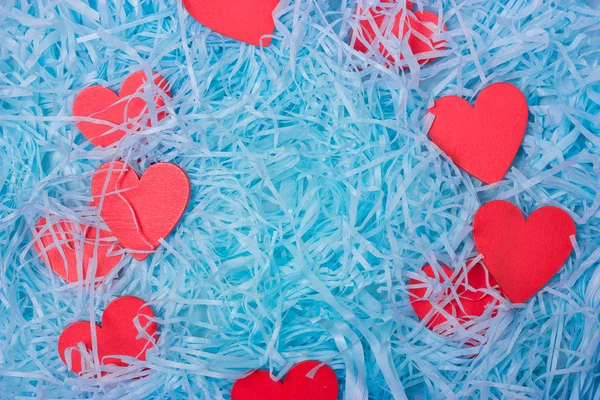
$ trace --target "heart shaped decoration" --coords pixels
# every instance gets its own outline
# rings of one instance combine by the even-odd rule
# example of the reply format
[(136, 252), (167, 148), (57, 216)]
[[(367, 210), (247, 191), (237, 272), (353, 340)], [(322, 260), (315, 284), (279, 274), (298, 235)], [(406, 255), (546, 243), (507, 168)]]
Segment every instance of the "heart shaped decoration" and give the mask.
[(338, 381), (334, 371), (328, 366), (318, 361), (311, 360), (298, 363), (288, 371), (283, 383), (272, 380), (268, 371), (258, 370), (246, 377), (235, 382), (233, 386), (231, 396), (231, 400), (282, 400), (336, 400), (338, 396)]
[(284, 398), (283, 384), (281, 382), (272, 380), (269, 372), (265, 370), (256, 370), (246, 377), (238, 380), (233, 384), (231, 395), (231, 400), (279, 400)]
[[(448, 281), (453, 275), (453, 270), (441, 264), (441, 274), (428, 264), (422, 270), (424, 277), (411, 279), (409, 283), (409, 293), (411, 303), (418, 317), (422, 320), (429, 318), (426, 326), (433, 330), (448, 321), (447, 315), (452, 317), (460, 324), (464, 324), (477, 317), (483, 315), (487, 307), (497, 305), (498, 301), (492, 293), (498, 291), (498, 287), (493, 277), (487, 273), (486, 268), (480, 263), (473, 264), (473, 259), (467, 263), (466, 273), (458, 275), (448, 285)], [(443, 290), (437, 294), (434, 290), (430, 290), (440, 283)]]
[[(90, 370), (95, 358), (93, 353), (97, 352), (99, 362), (103, 365), (111, 364), (121, 366), (129, 365), (124, 357), (135, 358), (142, 361), (146, 360), (146, 352), (155, 345), (158, 335), (158, 330), (152, 310), (143, 300), (135, 297), (126, 296), (117, 298), (107, 306), (102, 317), (102, 326), (94, 325), (84, 321), (76, 322), (68, 326), (61, 334), (58, 341), (58, 352), (63, 362), (74, 372), (79, 374), (83, 371)], [(95, 330), (97, 347), (93, 349), (91, 329)], [(139, 331), (137, 326), (141, 326), (142, 331)]]
[[(440, 33), (439, 18), (436, 14), (426, 11), (410, 12), (406, 13), (395, 5), (396, 1), (390, 0), (378, 6), (370, 8), (368, 12), (372, 18), (367, 17), (360, 21), (360, 30), (354, 33), (354, 49), (367, 54), (372, 52), (371, 48), (376, 45), (380, 54), (387, 59), (390, 65), (401, 65), (404, 69), (409, 66), (401, 64), (404, 57), (399, 49), (401, 41), (409, 35), (407, 41), (412, 53), (416, 56), (420, 65), (430, 62), (435, 58), (422, 58), (417, 56), (435, 50), (444, 50), (446, 46), (446, 41), (434, 41), (431, 36)], [(406, 6), (407, 11), (411, 9), (413, 4), (409, 1)], [(357, 13), (364, 16), (364, 13), (359, 9)], [(445, 26), (441, 26), (442, 32), (446, 30)]]
[(528, 105), (523, 93), (517, 88), (507, 83), (496, 83), (488, 86), (479, 93), (474, 108), (464, 99), (454, 96), (447, 96), (436, 100), (434, 105), (428, 112), (436, 116), (429, 132), (429, 137), (456, 165), (485, 183), (489, 184), (501, 181), (507, 172), (520, 146), (526, 131), (528, 116)]
[(473, 225), (473, 234), (476, 247), (482, 255), (486, 266), (508, 298), (514, 303), (523, 303), (536, 293), (553, 277), (567, 260), (573, 248), (571, 238), (576, 232), (575, 224), (569, 214), (557, 207), (547, 206), (536, 209), (526, 221), (519, 209), (507, 201), (497, 200), (484, 204), (475, 215)]
[(158, 163), (150, 166), (140, 178), (132, 168), (122, 161), (107, 162), (97, 169), (92, 179), (92, 192), (95, 204), (105, 222), (124, 248), (131, 252), (134, 259), (143, 260), (158, 247), (160, 240), (166, 238), (178, 223), (186, 209), (190, 195), (190, 182), (185, 172), (175, 164), (167, 163)]
[(257, 46), (268, 46), (271, 42), (271, 38), (265, 35), (273, 35), (275, 28), (273, 13), (280, 0), (183, 0), (183, 5), (193, 18), (210, 29), (230, 38)]
[[(119, 95), (107, 88), (100, 86), (91, 86), (81, 91), (74, 100), (72, 110), (73, 117), (87, 117), (98, 121), (91, 122), (87, 121), (81, 121), (76, 124), (81, 133), (96, 146), (108, 147), (124, 137), (127, 130), (138, 130), (145, 125), (150, 126), (152, 122), (149, 118), (144, 125), (144, 117), (148, 118), (150, 107), (144, 97), (145, 92), (153, 90), (152, 94), (156, 109), (164, 107), (165, 103), (164, 95), (171, 97), (166, 80), (154, 72), (153, 77), (154, 89), (147, 83), (148, 79), (144, 71), (138, 71), (128, 76), (122, 83)], [(156, 119), (160, 120), (166, 116), (166, 112), (159, 112)]]
[(86, 280), (91, 261), (96, 257), (96, 265), (95, 278), (105, 277), (122, 259), (122, 255), (116, 254), (121, 248), (110, 232), (90, 226), (73, 224), (66, 220), (61, 220), (53, 224), (49, 224), (46, 218), (41, 218), (38, 222), (35, 229), (36, 233), (34, 248), (47, 265), (59, 276), (70, 283)]

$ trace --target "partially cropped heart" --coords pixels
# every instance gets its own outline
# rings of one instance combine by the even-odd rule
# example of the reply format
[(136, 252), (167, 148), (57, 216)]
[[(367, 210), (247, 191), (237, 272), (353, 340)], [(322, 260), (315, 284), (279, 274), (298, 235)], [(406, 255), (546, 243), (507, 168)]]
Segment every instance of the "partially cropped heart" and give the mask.
[(273, 35), (275, 27), (273, 13), (280, 0), (183, 0), (183, 4), (191, 16), (206, 27), (230, 38), (257, 46), (268, 46), (271, 42), (269, 35)]
[(507, 201), (497, 200), (484, 204), (475, 215), (473, 225), (473, 235), (477, 249), (483, 256), (483, 261), (507, 297), (514, 303), (523, 303), (536, 293), (553, 277), (567, 260), (573, 248), (571, 239), (576, 233), (575, 223), (566, 212), (557, 207), (547, 206), (536, 209), (526, 221), (519, 209)]
[[(470, 260), (464, 273), (459, 274), (450, 280), (453, 276), (453, 270), (441, 264), (441, 272), (428, 265), (422, 268), (424, 277), (410, 279), (409, 286), (410, 301), (419, 319), (423, 320), (427, 319), (426, 326), (433, 330), (437, 328), (442, 333), (456, 323), (464, 324), (484, 314), (487, 307), (500, 304), (494, 294), (499, 293), (497, 285), (493, 277), (487, 273), (486, 268), (480, 263), (475, 264)], [(450, 321), (450, 326), (441, 326)]]
[[(63, 330), (58, 341), (58, 352), (63, 362), (74, 372), (78, 374), (84, 371), (92, 370), (91, 366), (96, 364), (95, 353), (101, 365), (109, 365), (126, 366), (130, 364), (127, 359), (135, 358), (142, 361), (146, 361), (146, 352), (155, 345), (158, 335), (158, 329), (152, 309), (141, 299), (129, 296), (124, 296), (116, 299), (107, 306), (102, 317), (101, 326), (82, 321), (73, 323)], [(93, 346), (92, 337), (92, 330), (95, 330), (96, 346)]]
[[(354, 46), (356, 50), (367, 54), (374, 51), (373, 46), (377, 48), (378, 53), (386, 58), (390, 65), (400, 65), (406, 69), (407, 65), (402, 63), (405, 58), (400, 48), (403, 40), (407, 38), (408, 46), (420, 65), (431, 62), (436, 57), (425, 57), (421, 54), (446, 49), (446, 42), (442, 40), (438, 41), (432, 40), (433, 36), (447, 29), (442, 25), (440, 30), (439, 17), (435, 14), (427, 11), (407, 12), (398, 8), (394, 1), (389, 1), (377, 7), (369, 9), (366, 15), (359, 9), (358, 14), (363, 16), (360, 22), (360, 30), (354, 33), (355, 37)], [(412, 7), (412, 3), (408, 2), (406, 7), (407, 11)]]
[(480, 92), (473, 107), (464, 99), (454, 96), (448, 96), (438, 99), (429, 111), (435, 118), (428, 135), (435, 144), (462, 169), (484, 182), (489, 184), (501, 181), (509, 169), (525, 135), (528, 118), (528, 105), (523, 93), (517, 88), (507, 83), (496, 83), (488, 86)]
[[(159, 109), (165, 106), (165, 96), (171, 96), (166, 80), (161, 76), (154, 73), (153, 85), (149, 84), (145, 71), (138, 71), (128, 76), (122, 83), (119, 95), (107, 88), (100, 86), (92, 86), (82, 90), (76, 97), (73, 103), (72, 113), (74, 117), (86, 117), (96, 121), (81, 121), (76, 124), (81, 133), (96, 146), (108, 147), (125, 136), (127, 130), (136, 131), (145, 126), (151, 126), (152, 120), (149, 115), (152, 108)], [(163, 110), (156, 115), (157, 121), (168, 115)], [(149, 98), (155, 102), (152, 107), (148, 102)]]
[(167, 163), (158, 163), (150, 166), (140, 178), (132, 168), (122, 161), (107, 162), (97, 169), (92, 179), (92, 191), (94, 202), (106, 224), (122, 245), (137, 260), (144, 260), (176, 226), (186, 209), (190, 195), (190, 182), (185, 172), (175, 164)]
[(236, 381), (232, 387), (231, 400), (336, 400), (338, 396), (338, 381), (334, 371), (328, 366), (318, 361), (311, 360), (298, 363), (288, 371), (283, 383), (272, 380), (268, 371), (260, 370), (255, 371), (246, 377)]
[(116, 253), (122, 248), (110, 232), (90, 226), (72, 223), (67, 220), (60, 220), (52, 224), (42, 217), (38, 222), (35, 229), (36, 233), (34, 245), (36, 251), (44, 261), (55, 273), (70, 283), (87, 280), (90, 263), (96, 262), (95, 271), (95, 278), (103, 278), (121, 261), (122, 255)]

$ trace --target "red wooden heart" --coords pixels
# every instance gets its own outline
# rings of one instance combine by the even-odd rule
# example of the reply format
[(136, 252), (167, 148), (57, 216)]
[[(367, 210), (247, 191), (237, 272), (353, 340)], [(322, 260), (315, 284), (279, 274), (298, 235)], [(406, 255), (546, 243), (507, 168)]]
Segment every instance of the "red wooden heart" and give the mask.
[[(147, 78), (144, 71), (138, 71), (128, 76), (122, 83), (119, 95), (107, 88), (100, 86), (92, 86), (82, 90), (76, 97), (73, 103), (72, 114), (76, 117), (87, 117), (99, 120), (98, 122), (91, 122), (81, 121), (76, 124), (81, 133), (96, 146), (107, 147), (118, 141), (126, 134), (126, 130), (139, 130), (143, 124), (144, 116), (149, 115), (149, 106), (142, 94), (147, 90), (151, 90), (146, 86)], [(165, 105), (163, 94), (171, 96), (166, 80), (154, 72), (154, 84), (157, 88), (153, 94), (153, 98), (157, 109)], [(159, 120), (166, 116), (166, 112), (160, 112), (157, 116)], [(152, 121), (148, 120), (145, 125), (150, 126)]]
[(298, 363), (289, 370), (284, 380), (283, 384), (272, 380), (268, 371), (257, 370), (245, 378), (237, 380), (233, 385), (231, 399), (234, 400), (336, 400), (338, 396), (338, 382), (334, 370), (318, 361), (311, 360)]
[[(41, 218), (38, 222), (36, 228), (36, 238), (34, 245), (36, 251), (55, 273), (70, 283), (87, 280), (89, 264), (97, 255), (97, 261), (95, 277), (100, 278), (105, 276), (121, 261), (122, 255), (114, 255), (121, 248), (110, 232), (101, 229), (99, 230), (92, 226), (79, 225), (76, 232), (77, 225), (65, 220), (61, 220), (50, 226), (45, 218)], [(77, 271), (81, 267), (81, 274)]]
[[(442, 274), (438, 273), (428, 264), (421, 271), (426, 275), (422, 279), (414, 278), (410, 280), (409, 287), (410, 301), (419, 319), (424, 320), (430, 312), (434, 310), (433, 303), (443, 310), (448, 314), (454, 316), (459, 323), (463, 324), (483, 314), (488, 306), (498, 303), (495, 297), (487, 291), (497, 291), (497, 284), (493, 277), (488, 274), (484, 266), (480, 263), (471, 266), (472, 261), (468, 261), (466, 274), (457, 275), (451, 282), (456, 291), (456, 297), (446, 283), (448, 279), (452, 277), (454, 271), (441, 264)], [(448, 321), (446, 315), (438, 311), (434, 311), (426, 326), (433, 329)], [(440, 293), (435, 293), (427, 289), (432, 287), (434, 279), (447, 288)]]
[[(390, 16), (389, 13), (396, 9), (395, 2), (390, 1), (390, 7), (379, 6), (368, 10), (373, 17), (374, 25), (369, 18), (364, 18), (360, 23), (360, 33), (355, 35), (354, 49), (369, 54), (374, 43), (378, 45), (378, 52), (389, 61), (390, 65), (398, 65), (399, 61), (404, 60), (404, 56), (395, 49), (386, 47), (386, 43), (380, 43), (380, 39), (389, 40), (391, 34), (393, 38), (398, 39), (398, 46), (408, 33), (408, 45), (415, 56), (435, 50), (442, 50), (446, 48), (446, 41), (434, 41), (430, 38), (438, 31), (439, 20), (438, 15), (427, 11), (404, 14), (403, 10), (395, 11), (396, 15)], [(423, 58), (418, 60), (420, 65), (430, 62), (435, 58)], [(412, 8), (412, 3), (407, 3), (407, 9)], [(358, 15), (363, 14), (359, 8)], [(408, 65), (402, 65), (405, 69)], [(402, 34), (399, 33), (402, 27)], [(442, 30), (446, 30), (444, 25)]]
[(576, 231), (575, 223), (566, 212), (557, 207), (547, 206), (536, 209), (526, 221), (519, 209), (507, 201), (497, 200), (484, 204), (475, 215), (473, 225), (473, 236), (478, 251), (484, 256), (483, 260), (486, 266), (508, 298), (515, 303), (522, 303), (526, 301), (544, 286), (558, 271), (566, 261), (573, 248), (570, 237), (575, 235)]
[(526, 99), (519, 89), (507, 83), (494, 83), (481, 90), (473, 107), (464, 99), (454, 96), (448, 96), (438, 99), (429, 111), (435, 118), (429, 132), (429, 138), (462, 169), (484, 182), (488, 184), (498, 182), (503, 179), (519, 149), (526, 130), (528, 118), (528, 108)]
[(268, 46), (271, 42), (271, 37), (262, 37), (266, 35), (273, 35), (275, 26), (272, 14), (280, 0), (183, 0), (183, 4), (191, 16), (206, 27), (228, 37), (257, 46)]
[(283, 386), (281, 382), (272, 380), (269, 372), (265, 370), (256, 370), (246, 377), (238, 380), (233, 384), (231, 395), (231, 400), (280, 400), (284, 398), (283, 391)]
[[(107, 306), (102, 317), (102, 326), (94, 325), (84, 321), (76, 322), (68, 326), (61, 334), (58, 341), (58, 352), (63, 362), (74, 372), (79, 374), (83, 371), (88, 370), (94, 359), (93, 355), (96, 350), (99, 362), (103, 365), (111, 364), (121, 366), (129, 365), (122, 357), (132, 357), (142, 361), (146, 360), (146, 352), (155, 345), (158, 335), (158, 329), (152, 309), (141, 299), (129, 296), (117, 298)], [(97, 348), (93, 349), (91, 329), (95, 329)], [(86, 351), (81, 355), (79, 343), (82, 343)], [(136, 324), (141, 325), (142, 332), (137, 329)]]
[(135, 171), (124, 162), (117, 161), (104, 164), (97, 169), (92, 179), (92, 192), (95, 203), (103, 219), (122, 245), (138, 260), (143, 260), (158, 247), (160, 240), (166, 238), (175, 227), (186, 209), (190, 195), (190, 182), (185, 172), (175, 164), (167, 163), (158, 163), (149, 167), (140, 179)]
[[(334, 371), (329, 366), (325, 365), (318, 361), (311, 360), (302, 362), (297, 364), (289, 370), (283, 382), (284, 396), (284, 400), (336, 400), (338, 397), (338, 381)], [(316, 367), (320, 367), (315, 372), (311, 373)]]

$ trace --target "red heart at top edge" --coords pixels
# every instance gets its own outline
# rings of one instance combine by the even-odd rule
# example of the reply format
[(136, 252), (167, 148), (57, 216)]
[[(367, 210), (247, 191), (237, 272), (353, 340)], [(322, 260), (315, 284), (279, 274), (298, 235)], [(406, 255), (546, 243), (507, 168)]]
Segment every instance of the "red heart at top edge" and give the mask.
[(272, 380), (268, 371), (260, 370), (255, 371), (247, 377), (237, 380), (232, 387), (231, 400), (238, 400), (336, 400), (338, 396), (338, 381), (334, 371), (328, 366), (318, 361), (311, 360), (298, 363), (288, 371), (283, 383)]
[(576, 226), (569, 214), (557, 207), (547, 206), (535, 210), (526, 221), (519, 209), (507, 201), (497, 200), (485, 204), (476, 212), (473, 224), (473, 235), (476, 247), (483, 257), (486, 266), (508, 298), (515, 303), (523, 303), (536, 293), (553, 277), (567, 260), (573, 248), (570, 237), (576, 235)]
[[(100, 86), (93, 86), (83, 89), (76, 97), (73, 102), (72, 113), (74, 117), (87, 117), (107, 122), (106, 123), (81, 121), (76, 124), (81, 133), (96, 146), (108, 147), (121, 139), (126, 134), (126, 130), (139, 130), (143, 124), (143, 117), (148, 115), (150, 107), (142, 96), (148, 79), (144, 71), (138, 71), (128, 76), (122, 83), (119, 95), (107, 88)], [(163, 94), (171, 97), (166, 80), (157, 73), (153, 73), (155, 89), (153, 96), (156, 109), (164, 107), (165, 101)], [(159, 121), (166, 116), (167, 112), (160, 112), (157, 116)], [(146, 124), (150, 126), (152, 121), (149, 119)]]
[[(103, 365), (111, 364), (121, 366), (129, 365), (122, 357), (131, 357), (142, 361), (146, 360), (146, 350), (153, 348), (158, 336), (158, 328), (156, 322), (153, 322), (154, 314), (151, 308), (141, 299), (125, 295), (114, 300), (106, 307), (102, 317), (102, 327), (82, 321), (73, 323), (63, 330), (58, 341), (58, 352), (63, 362), (67, 365), (71, 365), (71, 370), (79, 375), (83, 371), (92, 370), (93, 356), (91, 329), (95, 329), (97, 341), (97, 352), (99, 361)], [(87, 353), (82, 357), (79, 345), (82, 343)], [(136, 322), (141, 326), (141, 333), (136, 326)]]
[[(355, 39), (354, 46), (355, 50), (365, 53), (370, 53), (374, 42), (378, 43), (381, 37), (387, 41), (391, 39), (403, 39), (409, 33), (408, 45), (415, 56), (435, 50), (443, 50), (447, 47), (445, 41), (434, 41), (430, 38), (438, 31), (439, 17), (435, 14), (428, 11), (409, 13), (407, 18), (403, 11), (399, 10), (394, 17), (388, 14), (393, 10), (380, 7), (368, 9), (373, 20), (366, 18), (360, 21), (360, 32), (354, 32)], [(408, 65), (402, 64), (404, 57), (398, 50), (386, 47), (386, 43), (380, 41), (377, 52), (387, 59), (390, 65), (400, 65), (404, 68), (408, 68)], [(420, 66), (436, 58), (418, 59)], [(357, 15), (365, 14), (358, 8)], [(399, 34), (402, 26), (402, 35)], [(445, 24), (442, 28), (446, 30)]]
[(485, 183), (489, 184), (502, 181), (518, 151), (526, 131), (528, 119), (528, 105), (523, 93), (516, 87), (507, 83), (494, 83), (483, 89), (476, 99), (474, 107), (464, 99), (454, 96), (446, 96), (436, 100), (434, 105), (428, 112), (436, 116), (429, 132), (429, 137), (456, 165)]
[(144, 260), (176, 226), (186, 209), (190, 195), (190, 182), (185, 172), (175, 164), (167, 163), (159, 163), (151, 165), (140, 178), (134, 170), (122, 161), (104, 163), (96, 171), (92, 179), (92, 191), (94, 202), (106, 224), (124, 248), (131, 252), (133, 257), (138, 260)]
[[(422, 279), (414, 278), (410, 280), (409, 287), (410, 301), (419, 319), (424, 320), (433, 309), (432, 317), (428, 321), (426, 326), (433, 330), (448, 321), (446, 315), (434, 309), (434, 303), (448, 314), (455, 317), (458, 324), (464, 324), (476, 317), (483, 315), (487, 307), (499, 303), (493, 295), (483, 290), (489, 290), (498, 291), (498, 285), (492, 276), (488, 274), (485, 268), (480, 262), (471, 266), (473, 260), (469, 260), (466, 272), (454, 277), (451, 284), (446, 281), (453, 276), (453, 270), (441, 264), (441, 273), (428, 264), (421, 270), (426, 276)], [(440, 294), (427, 289), (435, 285), (434, 280), (440, 283), (444, 289)], [(455, 297), (450, 286), (454, 287), (456, 291)], [(440, 330), (441, 334), (446, 332)]]
[(196, 20), (210, 29), (230, 38), (257, 46), (269, 46), (272, 38), (262, 36), (273, 35), (275, 28), (273, 13), (280, 0), (183, 0), (183, 5), (191, 16)]
[[(90, 226), (79, 224), (79, 232), (76, 232), (75, 225), (64, 219), (50, 225), (45, 218), (40, 218), (36, 226), (36, 239), (34, 243), (34, 248), (47, 265), (58, 275), (68, 282), (72, 283), (86, 280), (90, 261), (94, 259), (96, 251), (97, 261), (95, 277), (100, 278), (105, 276), (123, 259), (121, 254), (113, 255), (121, 249), (121, 248), (110, 232)], [(77, 271), (81, 267), (81, 274)]]

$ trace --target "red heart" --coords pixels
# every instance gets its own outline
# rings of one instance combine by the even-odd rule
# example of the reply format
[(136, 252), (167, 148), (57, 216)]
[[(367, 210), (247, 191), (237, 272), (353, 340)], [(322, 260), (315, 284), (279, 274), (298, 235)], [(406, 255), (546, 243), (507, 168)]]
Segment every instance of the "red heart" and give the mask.
[[(368, 54), (373, 43), (378, 43), (378, 52), (389, 61), (390, 65), (395, 65), (400, 61), (404, 60), (404, 56), (393, 49), (386, 47), (385, 43), (380, 43), (382, 35), (385, 40), (390, 40), (389, 34), (398, 39), (403, 40), (409, 33), (408, 44), (414, 56), (435, 50), (442, 50), (446, 48), (446, 41), (440, 41), (435, 42), (430, 38), (438, 31), (439, 19), (437, 15), (428, 11), (409, 13), (407, 18), (401, 9), (393, 16), (389, 15), (392, 7), (384, 7), (380, 6), (368, 9), (376, 25), (374, 27), (368, 18), (360, 21), (360, 33), (355, 35), (354, 49)], [(420, 65), (430, 62), (435, 58), (418, 59)], [(412, 8), (412, 2), (407, 3), (407, 9)], [(396, 1), (388, 1), (392, 6)], [(362, 14), (360, 8), (357, 13)], [(402, 26), (402, 35), (399, 33)], [(442, 30), (446, 30), (445, 25)]]
[[(91, 329), (95, 329), (98, 359), (102, 365), (111, 364), (121, 366), (129, 365), (122, 357), (132, 357), (142, 361), (146, 360), (146, 352), (155, 345), (158, 335), (158, 328), (151, 308), (141, 299), (129, 296), (114, 299), (106, 308), (102, 317), (102, 327), (82, 321), (71, 324), (61, 334), (58, 341), (58, 351), (61, 358), (64, 363), (71, 366), (71, 370), (78, 374), (85, 370), (89, 370), (94, 358)], [(85, 354), (81, 354), (79, 343), (83, 343)], [(136, 325), (141, 326), (141, 332)]]
[(140, 179), (135, 171), (124, 162), (117, 161), (104, 164), (97, 169), (92, 179), (92, 195), (103, 219), (125, 249), (131, 252), (135, 259), (142, 260), (148, 257), (149, 253), (157, 248), (160, 240), (166, 238), (175, 227), (185, 211), (190, 197), (190, 182), (185, 172), (175, 164), (167, 163), (158, 163), (149, 167)]
[[(299, 363), (292, 367), (288, 372), (283, 383), (271, 380), (269, 371), (257, 370), (245, 378), (237, 380), (232, 387), (231, 400), (336, 400), (338, 396), (338, 382), (334, 370), (318, 361), (311, 360)], [(310, 373), (317, 368), (314, 373)]]
[(231, 397), (232, 400), (279, 400), (283, 399), (283, 385), (281, 382), (272, 380), (268, 371), (264, 370), (256, 370), (245, 378), (239, 379), (235, 382), (232, 388)]
[(191, 16), (206, 27), (228, 37), (257, 46), (268, 46), (271, 42), (271, 37), (261, 37), (274, 34), (275, 25), (272, 14), (280, 0), (183, 0), (183, 4)]
[[(75, 231), (76, 226), (65, 220), (61, 220), (50, 226), (45, 218), (41, 218), (38, 222), (36, 228), (36, 238), (34, 245), (36, 251), (55, 273), (70, 283), (86, 280), (90, 261), (94, 258), (96, 250), (97, 260), (95, 278), (105, 277), (121, 260), (122, 255), (113, 255), (121, 248), (110, 232), (101, 229), (98, 231), (94, 226), (79, 225), (80, 232)], [(81, 264), (82, 276), (78, 274), (78, 269)]]
[[(83, 121), (76, 124), (81, 133), (96, 146), (107, 147), (121, 139), (126, 133), (126, 129), (133, 130), (139, 130), (143, 124), (143, 117), (149, 113), (149, 106), (142, 95), (147, 88), (144, 88), (147, 78), (144, 71), (138, 71), (128, 76), (122, 83), (119, 95), (107, 88), (100, 86), (91, 86), (81, 91), (74, 100), (72, 110), (73, 117), (87, 117), (106, 122), (87, 122)], [(160, 75), (153, 73), (155, 86), (159, 88), (159, 92), (153, 92), (153, 97), (156, 109), (164, 107), (165, 101), (163, 93), (171, 97), (166, 80)], [(166, 116), (166, 112), (160, 112), (157, 116), (159, 121)], [(150, 126), (152, 121), (148, 120), (146, 124)]]
[(438, 99), (429, 111), (435, 118), (429, 132), (429, 138), (461, 168), (487, 184), (498, 182), (503, 179), (519, 149), (526, 130), (528, 118), (528, 108), (526, 99), (519, 89), (507, 83), (494, 83), (481, 90), (473, 107), (464, 99), (454, 96), (448, 96)]
[(519, 209), (507, 201), (497, 200), (484, 204), (475, 215), (473, 225), (473, 234), (476, 247), (483, 257), (486, 266), (508, 298), (515, 303), (523, 303), (543, 287), (558, 271), (566, 261), (573, 248), (570, 237), (575, 235), (576, 227), (571, 217), (564, 211), (556, 207), (546, 206), (535, 210), (526, 221)]
[[(434, 312), (426, 324), (428, 328), (433, 329), (448, 321), (446, 315), (434, 309), (433, 304), (442, 309), (448, 314), (454, 316), (459, 323), (463, 324), (483, 314), (488, 306), (498, 303), (495, 297), (486, 291), (497, 290), (497, 284), (493, 277), (488, 274), (484, 266), (480, 263), (472, 265), (471, 259), (467, 264), (467, 273), (456, 276), (450, 284), (456, 289), (456, 296), (452, 292), (452, 288), (447, 284), (447, 280), (453, 276), (453, 270), (441, 264), (442, 274), (435, 270), (430, 265), (426, 265), (422, 270), (426, 277), (422, 279), (414, 278), (410, 280), (409, 287), (410, 301), (419, 319), (424, 320), (433, 309)], [(440, 293), (436, 293), (429, 290), (433, 285), (431, 280), (435, 280), (443, 285), (444, 290)]]

